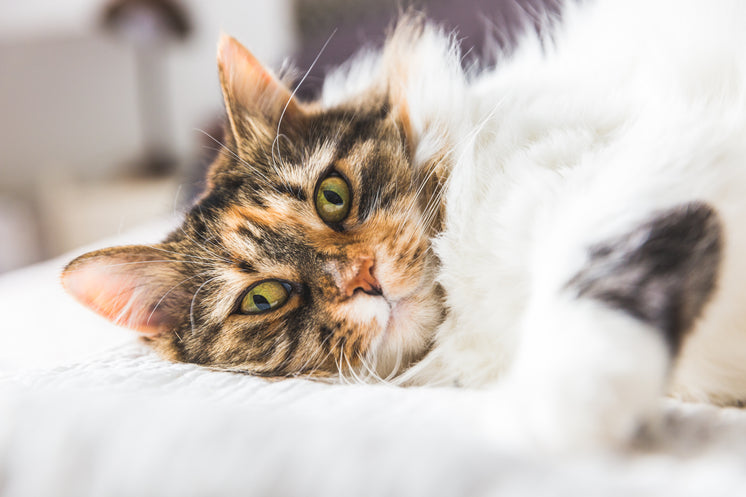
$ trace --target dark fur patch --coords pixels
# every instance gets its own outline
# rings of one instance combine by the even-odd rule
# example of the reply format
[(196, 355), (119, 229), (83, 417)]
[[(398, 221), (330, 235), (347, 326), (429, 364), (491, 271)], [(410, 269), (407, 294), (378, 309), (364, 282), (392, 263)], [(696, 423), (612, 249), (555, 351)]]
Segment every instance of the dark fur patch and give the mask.
[(590, 248), (588, 264), (568, 282), (567, 287), (576, 290), (579, 297), (597, 299), (612, 308), (620, 310), (660, 330), (673, 354), (678, 351), (684, 335), (690, 330), (714, 291), (721, 258), (722, 244), (722, 228), (716, 212), (709, 206), (701, 202), (694, 202), (657, 213), (652, 219), (626, 235), (616, 239), (600, 243)]

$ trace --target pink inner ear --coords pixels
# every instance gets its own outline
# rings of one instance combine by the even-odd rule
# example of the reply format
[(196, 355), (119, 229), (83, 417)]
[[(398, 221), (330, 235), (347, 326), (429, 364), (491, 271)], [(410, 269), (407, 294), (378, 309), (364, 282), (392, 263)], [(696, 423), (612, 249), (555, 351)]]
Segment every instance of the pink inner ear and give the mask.
[(251, 53), (232, 37), (223, 34), (219, 42), (218, 53), (218, 61), (220, 65), (228, 70), (229, 74), (237, 76), (239, 80), (248, 80), (254, 85), (261, 88), (265, 88), (274, 82), (274, 78)]
[(235, 102), (230, 101), (226, 102), (229, 112), (233, 103), (237, 102), (250, 111), (256, 111), (272, 124), (279, 118), (284, 109), (288, 117), (299, 112), (296, 100), (291, 97), (291, 92), (268, 71), (249, 51), (233, 38), (222, 34), (218, 48), (218, 63), (224, 88)]
[(80, 302), (116, 324), (131, 328), (145, 335), (154, 336), (164, 331), (166, 323), (164, 311), (157, 309), (158, 299), (153, 302), (150, 291), (145, 282), (140, 281), (136, 274), (130, 274), (111, 268), (106, 264), (94, 259), (85, 261), (65, 271), (62, 276), (62, 283), (65, 289)]

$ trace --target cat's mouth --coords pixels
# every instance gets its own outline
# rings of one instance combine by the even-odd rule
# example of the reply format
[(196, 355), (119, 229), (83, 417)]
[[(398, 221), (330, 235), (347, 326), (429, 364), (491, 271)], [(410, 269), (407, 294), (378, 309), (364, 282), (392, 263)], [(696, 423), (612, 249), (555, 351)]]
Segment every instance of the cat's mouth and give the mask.
[(391, 341), (401, 344), (405, 344), (413, 338), (415, 342), (419, 342), (423, 330), (435, 327), (431, 315), (439, 314), (439, 310), (435, 311), (437, 299), (432, 298), (430, 287), (423, 283), (419, 285), (402, 295), (395, 295), (383, 284), (378, 294), (364, 293), (360, 292), (359, 297), (354, 299), (357, 306), (366, 307), (378, 323), (380, 332), (376, 340)]
[(367, 291), (359, 289), (350, 297), (349, 317), (362, 325), (367, 323), (376, 322), (382, 336), (389, 336), (405, 316), (405, 309), (411, 294), (403, 295), (395, 295), (384, 285), (379, 285)]
[(342, 276), (337, 280), (345, 284), (339, 289), (346, 289), (341, 310), (346, 316), (340, 318), (358, 327), (368, 342), (366, 360), (380, 376), (385, 377), (398, 372), (420, 358), (428, 348), (435, 329), (442, 319), (442, 301), (434, 280), (435, 274), (427, 260), (419, 259), (406, 263), (379, 253), (369, 259), (359, 256), (347, 271), (338, 270), (331, 274)]
[(391, 378), (400, 373), (422, 357), (426, 351), (431, 339), (431, 334), (439, 322), (433, 317), (440, 314), (431, 301), (418, 293), (394, 300), (386, 299), (385, 288), (383, 295), (377, 297), (365, 296), (368, 301), (376, 301), (382, 310), (378, 319), (378, 330), (372, 340), (366, 356), (378, 376), (382, 378)]

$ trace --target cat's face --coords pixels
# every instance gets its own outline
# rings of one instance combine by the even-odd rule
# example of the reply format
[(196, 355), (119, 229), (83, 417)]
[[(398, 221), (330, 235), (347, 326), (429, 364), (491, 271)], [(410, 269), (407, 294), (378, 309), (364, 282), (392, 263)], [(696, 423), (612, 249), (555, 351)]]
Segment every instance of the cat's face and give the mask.
[(388, 374), (406, 366), (426, 351), (433, 330), (442, 318), (440, 289), (434, 281), (436, 261), (429, 244), (438, 227), (440, 206), (435, 202), (439, 178), (427, 167), (413, 167), (406, 109), (381, 87), (332, 110), (299, 103), (234, 40), (226, 38), (220, 43), (219, 64), (228, 115), (225, 143), (209, 175), (209, 189), (185, 217), (184, 224), (159, 245), (112, 248), (84, 255), (69, 264), (62, 278), (66, 288), (82, 302), (116, 322), (140, 330), (159, 352), (171, 359), (271, 375), (358, 373)]

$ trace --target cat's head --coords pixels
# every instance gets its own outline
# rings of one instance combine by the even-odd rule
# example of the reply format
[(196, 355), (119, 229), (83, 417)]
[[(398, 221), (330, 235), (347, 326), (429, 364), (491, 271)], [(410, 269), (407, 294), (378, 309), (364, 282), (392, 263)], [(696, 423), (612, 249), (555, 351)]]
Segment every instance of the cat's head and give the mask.
[(415, 161), (418, 135), (411, 122), (408, 103), (396, 79), (407, 72), (370, 82), (367, 88), (332, 105), (300, 102), (236, 40), (224, 36), (219, 44), (218, 65), (228, 118), (219, 156), (209, 172), (208, 189), (186, 215), (183, 224), (158, 245), (111, 248), (85, 254), (71, 262), (63, 273), (63, 286), (81, 302), (114, 322), (138, 330), (147, 342), (169, 359), (274, 376), (302, 374), (324, 375), (371, 370), (383, 375), (405, 367), (428, 349), (433, 330), (442, 319), (441, 291), (435, 281), (436, 260), (429, 243), (439, 228), (441, 206), (436, 198), (443, 179), (437, 152), (428, 159)]

